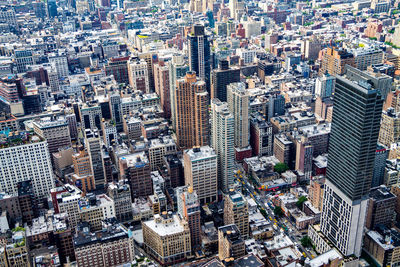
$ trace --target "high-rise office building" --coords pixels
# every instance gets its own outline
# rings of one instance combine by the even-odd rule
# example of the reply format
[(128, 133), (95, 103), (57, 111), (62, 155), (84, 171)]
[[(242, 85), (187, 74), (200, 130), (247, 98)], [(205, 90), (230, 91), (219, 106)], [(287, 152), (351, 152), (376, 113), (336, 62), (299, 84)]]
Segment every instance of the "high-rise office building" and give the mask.
[(227, 85), (236, 82), (240, 82), (240, 68), (237, 67), (229, 68), (229, 64), (228, 60), (219, 60), (219, 69), (215, 69), (212, 71), (211, 92), (211, 98), (217, 98), (225, 103), (227, 100)]
[(227, 86), (228, 94), (228, 100), (229, 108), (233, 116), (235, 121), (234, 126), (235, 142), (235, 146), (239, 148), (244, 148), (249, 146), (249, 95), (247, 91), (244, 83), (232, 83)]
[(154, 64), (154, 76), (155, 92), (159, 95), (162, 109), (163, 109), (165, 118), (170, 118), (171, 116), (170, 85), (170, 77), (169, 79), (170, 72), (168, 66), (162, 61), (161, 61), (157, 63), (159, 64)]
[(389, 151), (386, 147), (381, 144), (378, 143), (377, 146), (375, 153), (375, 159), (374, 164), (373, 177), (371, 185), (372, 188), (384, 184), (385, 169), (386, 165), (386, 160), (388, 159)]
[(199, 78), (206, 82), (207, 91), (211, 90), (210, 89), (210, 74), (211, 70), (210, 53), (210, 45), (207, 34), (205, 36), (204, 25), (194, 25), (192, 29), (192, 33), (188, 36), (189, 44), (189, 60), (190, 70), (196, 72)]
[(178, 54), (174, 54), (171, 61), (170, 61), (168, 65), (169, 69), (170, 91), (171, 116), (172, 125), (174, 130), (176, 130), (176, 126), (175, 107), (176, 106), (175, 99), (175, 94), (177, 86), (177, 80), (185, 76), (188, 71), (189, 71), (189, 67), (185, 61), (183, 55)]
[(334, 91), (335, 83), (335, 76), (333, 76), (329, 74), (323, 74), (322, 76), (318, 77), (317, 78), (315, 84), (315, 95), (318, 97), (322, 98), (331, 97)]
[(177, 188), (177, 199), (178, 213), (181, 218), (188, 222), (189, 228), (190, 229), (191, 243), (192, 249), (201, 244), (201, 239), (200, 232), (201, 234), (200, 211), (200, 204), (196, 193), (190, 185), (189, 187), (183, 187)]
[(320, 75), (327, 73), (331, 75), (343, 75), (345, 72), (346, 65), (355, 66), (355, 61), (354, 56), (353, 54), (348, 52), (342, 48), (327, 48), (323, 55), (321, 67), (319, 71)]
[(219, 188), (225, 192), (228, 192), (229, 188), (233, 185), (234, 165), (235, 154), (234, 145), (234, 118), (230, 111), (226, 102), (222, 102), (216, 98), (211, 100), (211, 145), (214, 149), (217, 155), (218, 161), (218, 182)]
[(33, 52), (31, 49), (22, 49), (20, 50), (15, 50), (15, 59), (18, 73), (26, 72), (27, 69), (25, 68), (29, 65), (34, 65)]
[(211, 147), (207, 146), (185, 150), (183, 155), (184, 161), (185, 184), (193, 187), (197, 194), (201, 205), (213, 202), (217, 200), (217, 192), (218, 188), (217, 177), (217, 156), (215, 152)]
[(11, 138), (6, 139), (0, 151), (0, 177), (2, 177), (0, 184), (0, 190), (17, 196), (18, 189), (17, 186), (18, 182), (29, 180), (32, 180), (33, 190), (36, 198), (41, 199), (46, 198), (55, 184), (47, 142), (36, 135), (32, 136), (26, 133), (21, 132), (19, 136), (15, 135)]
[(56, 0), (47, 0), (47, 7), (48, 17), (52, 18), (57, 16), (58, 15), (57, 8), (57, 4)]
[(363, 71), (357, 68), (351, 66), (347, 66), (346, 69), (346, 73), (345, 77), (350, 80), (357, 82), (361, 81), (370, 83), (374, 88), (380, 91), (383, 99), (386, 99), (387, 95), (392, 91), (392, 87), (393, 79), (392, 77), (383, 73), (377, 72), (367, 71), (365, 70)]
[(102, 152), (101, 138), (98, 134), (98, 132), (94, 131), (86, 130), (86, 134), (85, 143), (90, 158), (90, 162), (92, 169), (92, 174), (94, 178), (95, 184), (96, 189), (104, 188), (106, 182), (105, 175), (104, 162)]
[(335, 99), (329, 149), (329, 162), (327, 168), (327, 176), (324, 194), (324, 201), (321, 222), (321, 229), (324, 235), (345, 255), (360, 255), (368, 202), (368, 195), (372, 180), (376, 146), (383, 103), (380, 92), (376, 89), (371, 88), (370, 84), (359, 82), (358, 84), (338, 76), (336, 80)]
[(107, 76), (112, 75), (117, 82), (118, 83), (122, 83), (129, 84), (128, 64), (126, 63), (129, 61), (129, 57), (118, 57), (116, 58), (110, 58), (107, 63), (104, 67), (105, 73)]
[(71, 141), (68, 123), (66, 120), (61, 119), (59, 120), (39, 120), (33, 122), (33, 127), (36, 134), (47, 141), (50, 154), (58, 152), (60, 148), (63, 148), (71, 146)]
[(85, 103), (80, 107), (79, 112), (79, 117), (81, 118), (82, 122), (82, 128), (86, 130), (86, 129), (90, 129), (95, 130), (95, 129), (100, 130), (101, 128), (101, 119), (105, 117), (105, 116), (102, 111), (102, 109), (100, 105), (96, 105)]
[(126, 222), (132, 220), (133, 216), (132, 209), (132, 200), (131, 196), (130, 187), (126, 180), (121, 180), (121, 181), (108, 184), (107, 191), (107, 195), (114, 201), (115, 213), (117, 219), (121, 222)]
[(48, 59), (51, 65), (52, 63), (56, 68), (56, 70), (59, 78), (66, 77), (68, 77), (69, 73), (68, 61), (67, 56), (65, 53), (59, 54), (61, 53), (52, 53), (48, 55)]
[(87, 226), (78, 228), (77, 234), (75, 235), (73, 240), (74, 244), (77, 266), (119, 266), (128, 264), (134, 260), (134, 246), (132, 238), (123, 226), (118, 224), (114, 225), (108, 225), (108, 227), (94, 233), (87, 229)]
[(260, 114), (252, 114), (250, 121), (250, 142), (254, 156), (272, 156), (273, 152), (273, 140), (272, 125)]
[(128, 67), (129, 83), (131, 87), (135, 90), (139, 90), (143, 92), (144, 93), (149, 93), (150, 91), (150, 84), (147, 63), (144, 59), (139, 60), (138, 58), (132, 58), (128, 63)]
[(248, 205), (247, 201), (242, 194), (231, 189), (225, 196), (224, 207), (224, 224), (227, 225), (231, 224), (235, 224), (238, 228), (242, 237), (246, 240), (249, 236), (249, 220)]
[(199, 80), (194, 72), (188, 72), (185, 77), (177, 81), (177, 87), (175, 93), (175, 109), (177, 144), (180, 148), (191, 148), (195, 146), (201, 146), (208, 145), (209, 141), (209, 117), (208, 108), (209, 96), (206, 90), (206, 86), (204, 81)]
[(218, 228), (218, 256), (220, 260), (224, 260), (232, 258), (237, 259), (245, 255), (246, 251), (245, 247), (245, 243), (242, 237), (238, 228), (235, 224), (229, 224), (231, 225), (226, 225)]
[(139, 153), (137, 153), (124, 156), (119, 159), (119, 168), (122, 176), (124, 176), (131, 188), (131, 192), (132, 200), (139, 197), (146, 197), (153, 194), (153, 186), (151, 176), (151, 170), (148, 158), (143, 151)]
[(149, 92), (155, 92), (154, 81), (153, 66), (156, 61), (157, 63), (157, 54), (153, 54), (152, 52), (148, 52), (146, 53), (141, 53), (138, 55), (140, 59), (145, 61), (147, 66), (147, 79), (149, 82)]

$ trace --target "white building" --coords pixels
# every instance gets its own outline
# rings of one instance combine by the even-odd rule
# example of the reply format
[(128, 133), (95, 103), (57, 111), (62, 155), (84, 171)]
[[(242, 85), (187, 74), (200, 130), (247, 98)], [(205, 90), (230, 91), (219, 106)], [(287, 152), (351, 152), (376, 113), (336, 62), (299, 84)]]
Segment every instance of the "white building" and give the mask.
[(154, 171), (158, 170), (158, 167), (162, 167), (162, 166), (164, 162), (164, 158), (162, 158), (166, 155), (173, 154), (176, 152), (176, 145), (173, 139), (169, 136), (163, 136), (165, 137), (160, 137), (156, 139), (151, 139), (148, 151), (149, 155), (151, 170)]
[[(333, 236), (335, 241), (335, 247), (345, 255), (350, 255), (354, 254), (358, 257), (362, 249), (363, 233), (366, 220), (368, 202), (368, 198), (360, 199), (362, 200), (353, 201), (332, 183), (328, 180), (326, 180), (324, 192), (323, 209), (321, 220), (321, 229), (325, 236)], [(341, 221), (337, 223), (338, 229), (333, 229), (331, 222), (338, 219), (339, 217)], [(340, 215), (335, 212), (341, 210)]]
[(133, 59), (128, 63), (128, 67), (129, 81), (131, 87), (136, 90), (140, 90), (144, 92), (145, 93), (149, 93), (150, 91), (148, 76), (148, 72), (147, 63), (144, 59), (139, 60), (135, 59)]
[(189, 149), (184, 151), (184, 161), (185, 185), (190, 185), (197, 192), (199, 200), (202, 205), (204, 204), (213, 202), (217, 200), (218, 181), (217, 180), (217, 156), (215, 152), (211, 147), (207, 146), (202, 146), (204, 147)]
[(244, 60), (244, 64), (248, 64), (253, 62), (255, 57), (257, 53), (256, 50), (250, 50), (242, 48), (238, 48), (236, 51), (236, 53), (240, 58)]
[(31, 179), (35, 196), (39, 199), (48, 197), (50, 189), (54, 187), (54, 180), (47, 141), (43, 141), (37, 136), (33, 136), (25, 143), (22, 142), (18, 143), (9, 141), (7, 147), (0, 149), (0, 191), (2, 191), (15, 195), (17, 194), (17, 183)]
[(323, 98), (332, 96), (334, 90), (335, 82), (335, 77), (328, 74), (321, 76), (316, 79), (315, 86), (315, 94), (318, 98), (319, 97)]
[(235, 146), (239, 148), (245, 148), (249, 146), (249, 94), (246, 89), (244, 83), (232, 83), (227, 86), (227, 91), (228, 95), (227, 98), (230, 110), (235, 120), (234, 128), (235, 138)]
[(211, 144), (215, 151), (218, 157), (218, 178), (219, 186), (224, 192), (228, 192), (233, 183), (235, 153), (234, 146), (234, 116), (230, 113), (227, 102), (222, 102), (218, 99), (213, 99), (211, 102)]
[(57, 72), (59, 78), (63, 77), (67, 77), (69, 73), (68, 64), (68, 62), (66, 54), (62, 54), (51, 53), (48, 57), (50, 63), (55, 65)]

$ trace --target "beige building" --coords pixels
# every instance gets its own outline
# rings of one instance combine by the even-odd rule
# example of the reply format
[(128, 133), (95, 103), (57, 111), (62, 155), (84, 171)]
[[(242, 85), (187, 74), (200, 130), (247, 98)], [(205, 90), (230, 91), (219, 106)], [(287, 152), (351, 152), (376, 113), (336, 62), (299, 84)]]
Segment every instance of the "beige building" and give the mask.
[(177, 81), (177, 87), (174, 94), (175, 99), (174, 101), (175, 107), (174, 109), (176, 121), (176, 127), (177, 145), (181, 148), (189, 149), (195, 146), (203, 146), (209, 144), (209, 134), (210, 129), (209, 122), (209, 115), (208, 108), (209, 96), (206, 90), (206, 83), (197, 78), (195, 72), (187, 72), (185, 77)]
[(58, 152), (59, 148), (63, 148), (71, 146), (71, 141), (68, 123), (64, 120), (58, 120), (54, 121), (50, 120), (41, 120), (39, 121), (34, 121), (33, 126), (34, 132), (39, 136), (47, 141), (48, 145), (48, 149), (51, 154)]
[(184, 261), (191, 253), (191, 243), (189, 226), (186, 221), (182, 220), (181, 221), (177, 215), (167, 214), (165, 211), (162, 215), (156, 214), (153, 220), (142, 222), (143, 238), (144, 244), (146, 251), (158, 261), (162, 266), (169, 266)]
[(237, 259), (245, 255), (246, 253), (245, 247), (245, 243), (241, 236), (238, 228), (234, 224), (223, 226), (218, 228), (218, 255), (220, 260), (231, 259)]
[(167, 155), (174, 154), (176, 151), (176, 145), (173, 139), (169, 136), (160, 136), (159, 138), (153, 139), (150, 140), (150, 144), (148, 149), (149, 159), (152, 172), (153, 171), (157, 171), (159, 167), (162, 167), (164, 160), (164, 156)]
[(225, 195), (224, 210), (224, 224), (227, 225), (231, 224), (235, 224), (239, 230), (242, 237), (246, 240), (249, 236), (249, 221), (248, 204), (246, 200), (241, 193), (235, 192), (232, 188), (229, 193)]
[(235, 147), (244, 148), (249, 146), (249, 95), (247, 91), (244, 83), (232, 83), (227, 86), (227, 101), (231, 112), (234, 117)]
[(80, 151), (72, 156), (72, 160), (74, 168), (74, 173), (79, 176), (87, 176), (92, 174), (92, 170), (90, 162), (90, 158), (87, 152), (83, 148), (80, 148)]
[(389, 148), (392, 143), (396, 143), (400, 141), (400, 113), (396, 113), (393, 108), (389, 108), (387, 111), (383, 111), (382, 115), (381, 124), (379, 135), (378, 142)]
[(322, 58), (322, 65), (319, 71), (320, 76), (321, 75), (327, 73), (331, 75), (343, 75), (345, 72), (345, 66), (348, 65), (355, 67), (355, 63), (354, 54), (350, 53), (343, 49), (331, 48), (326, 48), (328, 49), (324, 51)]
[(198, 197), (201, 204), (202, 205), (213, 202), (217, 200), (218, 181), (217, 180), (217, 157), (215, 152), (212, 148), (208, 146), (201, 147), (185, 150), (183, 155), (184, 161), (184, 168), (185, 184), (193, 187), (193, 190), (197, 192)]
[(149, 81), (147, 64), (145, 60), (143, 59), (140, 60), (136, 58), (132, 58), (128, 63), (129, 84), (133, 89), (142, 91), (144, 93), (148, 93), (150, 92), (150, 88)]
[(324, 192), (324, 187), (325, 179), (323, 178), (314, 177), (310, 182), (309, 193), (309, 199), (313, 207), (317, 208), (320, 211), (322, 211), (323, 198)]
[(115, 217), (114, 201), (106, 195), (99, 195), (97, 196), (93, 194), (88, 194), (86, 198), (81, 198), (78, 203), (79, 205), (79, 210), (80, 220), (84, 222), (88, 222), (90, 226), (91, 231), (98, 231), (102, 229), (102, 221), (105, 219), (110, 219)]
[(13, 232), (12, 237), (7, 243), (6, 247), (5, 247), (8, 266), (19, 267), (30, 267), (31, 265), (30, 259), (28, 251), (26, 238), (25, 233), (25, 231), (15, 231), (17, 232)]

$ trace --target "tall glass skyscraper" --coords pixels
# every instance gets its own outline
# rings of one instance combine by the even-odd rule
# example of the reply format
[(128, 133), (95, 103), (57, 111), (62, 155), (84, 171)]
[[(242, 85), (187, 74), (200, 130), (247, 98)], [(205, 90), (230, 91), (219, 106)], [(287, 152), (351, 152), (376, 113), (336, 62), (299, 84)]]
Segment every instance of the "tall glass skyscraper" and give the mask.
[(380, 92), (365, 82), (353, 82), (342, 77), (336, 77), (335, 98), (329, 149), (329, 160), (327, 170), (327, 178), (321, 222), (321, 229), (325, 236), (346, 256), (353, 254), (359, 256), (361, 252), (362, 238), (367, 206), (367, 200), (373, 174), (374, 161), (383, 102)]
[(190, 71), (194, 71), (199, 78), (206, 82), (207, 91), (210, 93), (210, 74), (211, 70), (210, 53), (210, 44), (208, 38), (205, 34), (203, 25), (194, 25), (192, 32), (188, 37), (189, 43), (189, 59)]

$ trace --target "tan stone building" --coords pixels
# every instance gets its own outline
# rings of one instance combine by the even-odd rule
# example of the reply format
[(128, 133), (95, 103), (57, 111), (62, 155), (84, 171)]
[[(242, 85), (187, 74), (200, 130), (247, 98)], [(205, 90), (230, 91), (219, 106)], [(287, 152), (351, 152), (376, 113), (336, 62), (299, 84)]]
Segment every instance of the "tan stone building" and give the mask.
[(206, 90), (206, 83), (197, 78), (195, 72), (187, 72), (185, 77), (177, 81), (177, 87), (175, 91), (174, 109), (176, 121), (176, 127), (177, 145), (181, 148), (191, 148), (195, 146), (203, 146), (209, 144), (209, 130), (210, 132), (208, 107), (209, 97), (208, 93)]
[(218, 228), (218, 255), (220, 260), (222, 260), (230, 258), (237, 259), (245, 255), (246, 251), (245, 250), (245, 243), (241, 236), (238, 228), (234, 224), (223, 226)]
[(355, 67), (355, 60), (354, 55), (350, 53), (343, 49), (333, 48), (327, 48), (327, 49), (324, 53), (322, 59), (322, 65), (319, 72), (321, 74), (329, 73), (331, 75), (343, 75), (345, 72), (345, 66), (348, 65)]
[(224, 210), (224, 225), (235, 224), (238, 228), (243, 239), (247, 239), (249, 235), (249, 221), (248, 204), (246, 200), (241, 193), (234, 191), (232, 188), (229, 193), (225, 195)]
[(388, 147), (393, 143), (397, 143), (400, 139), (400, 114), (395, 112), (394, 109), (390, 108), (388, 110), (383, 112), (382, 115), (381, 125), (379, 135), (378, 142)]
[(182, 220), (181, 221), (177, 215), (167, 214), (165, 211), (162, 215), (156, 214), (153, 220), (142, 222), (143, 238), (146, 251), (158, 261), (161, 265), (166, 266), (172, 265), (184, 261), (191, 253), (191, 243), (189, 226), (186, 221)]
[(325, 180), (324, 178), (320, 178), (314, 177), (315, 178), (310, 181), (309, 194), (309, 199), (313, 207), (317, 208), (320, 211), (322, 211), (323, 198), (324, 192), (324, 186)]

